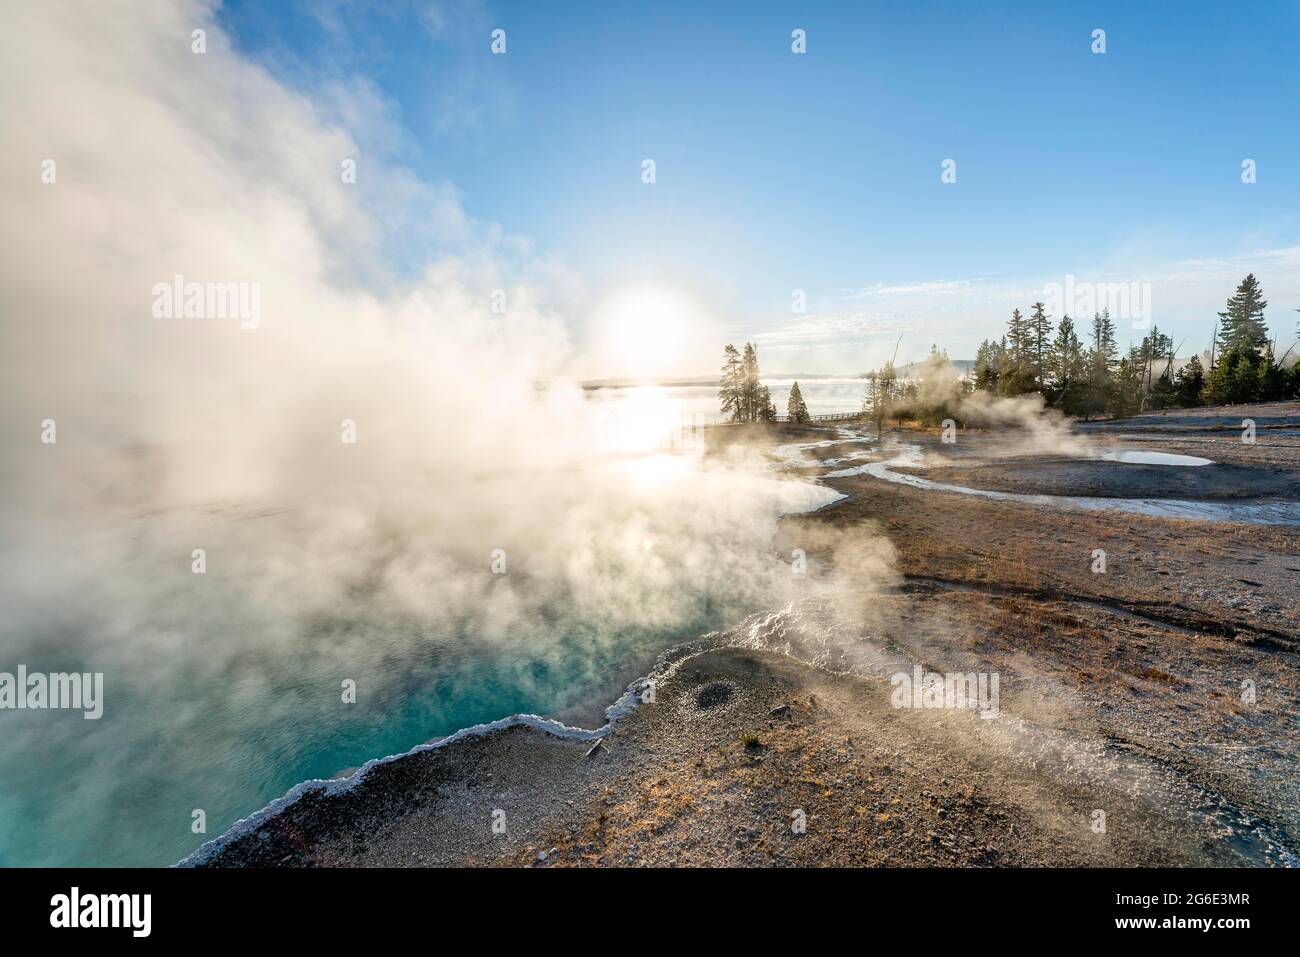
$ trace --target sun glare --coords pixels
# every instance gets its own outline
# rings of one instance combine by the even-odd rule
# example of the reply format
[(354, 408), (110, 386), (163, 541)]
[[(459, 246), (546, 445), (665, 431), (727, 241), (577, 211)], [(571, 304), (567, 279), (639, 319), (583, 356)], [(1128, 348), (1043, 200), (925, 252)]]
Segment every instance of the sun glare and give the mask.
[(619, 375), (635, 376), (668, 375), (674, 373), (674, 363), (680, 360), (694, 307), (686, 298), (672, 291), (655, 287), (636, 287), (618, 291), (598, 312), (598, 326), (604, 353)]

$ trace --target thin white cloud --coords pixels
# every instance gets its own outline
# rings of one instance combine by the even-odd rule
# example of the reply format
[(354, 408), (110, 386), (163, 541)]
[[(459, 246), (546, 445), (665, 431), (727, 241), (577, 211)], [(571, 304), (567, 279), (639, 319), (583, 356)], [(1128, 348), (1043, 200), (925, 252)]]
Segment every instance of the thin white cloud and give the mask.
[(878, 284), (861, 290), (848, 297), (858, 299), (897, 296), (920, 295), (952, 291), (969, 288), (970, 282), (966, 280), (950, 281), (942, 280), (938, 281), (893, 285)]
[[(1300, 245), (1225, 257), (1207, 257), (1126, 269), (1065, 270), (1056, 275), (1014, 279), (1003, 275), (874, 285), (828, 298), (816, 312), (799, 318), (771, 317), (758, 323), (752, 339), (765, 347), (768, 362), (777, 367), (798, 365), (811, 371), (854, 371), (878, 363), (891, 354), (900, 331), (904, 335), (899, 357), (920, 358), (936, 343), (958, 359), (972, 357), (981, 339), (1001, 336), (1012, 309), (1027, 310), (1035, 301), (1047, 299), (1051, 284), (1092, 284), (1135, 283), (1150, 285), (1151, 321), (1190, 344), (1210, 340), (1217, 312), (1245, 274), (1253, 271), (1263, 284), (1270, 303), (1268, 319), (1279, 340), (1289, 343), (1295, 332), (1292, 309), (1300, 308)], [(1146, 327), (1136, 324), (1119, 328), (1121, 344), (1141, 339)], [(864, 312), (859, 303), (868, 298), (873, 308)]]

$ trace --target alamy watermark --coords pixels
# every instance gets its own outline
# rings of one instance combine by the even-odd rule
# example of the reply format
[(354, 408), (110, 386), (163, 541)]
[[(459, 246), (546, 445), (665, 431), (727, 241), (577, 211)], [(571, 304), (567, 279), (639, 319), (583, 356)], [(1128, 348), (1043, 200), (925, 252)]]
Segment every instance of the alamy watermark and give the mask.
[(241, 329), (256, 330), (260, 324), (260, 282), (186, 282), (182, 275), (176, 274), (171, 282), (157, 282), (152, 288), (153, 303), (152, 314), (157, 319), (238, 319)]
[(1044, 304), (1049, 315), (1059, 316), (1068, 314), (1078, 319), (1085, 319), (1105, 310), (1115, 319), (1131, 321), (1133, 330), (1148, 329), (1152, 317), (1151, 306), (1151, 284), (1146, 282), (1108, 283), (1077, 282), (1071, 273), (1065, 277), (1065, 284), (1049, 283), (1043, 287)]
[(943, 709), (971, 708), (979, 710), (981, 718), (988, 719), (997, 717), (999, 713), (999, 673), (942, 673), (925, 671), (918, 664), (911, 672), (897, 672), (891, 678), (891, 703), (894, 708)]
[(0, 672), (0, 710), (9, 709), (21, 710), (66, 709), (84, 710), (83, 717), (88, 720), (98, 720), (103, 714), (103, 673), (29, 673), (25, 665), (18, 665), (16, 673)]
[(74, 885), (68, 894), (56, 894), (50, 899), (51, 913), (49, 922), (52, 928), (115, 928), (130, 929), (134, 938), (148, 937), (151, 932), (151, 894), (145, 893), (101, 894), (83, 893)]

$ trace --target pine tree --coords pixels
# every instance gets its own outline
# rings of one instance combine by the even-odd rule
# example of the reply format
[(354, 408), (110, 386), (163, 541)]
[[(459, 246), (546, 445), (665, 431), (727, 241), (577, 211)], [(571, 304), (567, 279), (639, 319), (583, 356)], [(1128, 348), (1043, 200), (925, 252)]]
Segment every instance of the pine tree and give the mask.
[(799, 384), (795, 380), (790, 391), (787, 404), (788, 421), (793, 423), (802, 424), (810, 421), (809, 413), (800, 390)]
[(742, 357), (741, 380), (742, 421), (755, 422), (761, 418), (759, 371), (756, 350), (752, 343), (746, 343)]
[(1093, 344), (1094, 356), (1104, 374), (1108, 376), (1115, 366), (1118, 353), (1115, 336), (1115, 328), (1107, 309), (1100, 313), (1094, 313), (1093, 322)]
[(1220, 324), (1218, 339), (1220, 350), (1225, 353), (1244, 348), (1259, 353), (1269, 340), (1267, 326), (1264, 319), (1264, 313), (1267, 303), (1262, 296), (1262, 289), (1253, 274), (1248, 274), (1238, 286), (1234, 295), (1228, 299), (1226, 311), (1218, 313)]
[(1001, 393), (1013, 395), (1025, 391), (1024, 383), (1028, 375), (1031, 341), (1027, 322), (1018, 309), (1014, 309), (1008, 324), (1007, 339), (1007, 374), (999, 377)]
[(1088, 398), (1086, 406), (1087, 411), (1101, 413), (1109, 407), (1112, 387), (1112, 376), (1118, 352), (1115, 340), (1115, 328), (1107, 310), (1095, 314), (1092, 321), (1092, 347), (1090, 351)]
[(879, 374), (874, 370), (867, 373), (860, 413), (877, 421), (877, 426), (879, 434), (879, 423), (883, 416), (883, 405), (880, 396)]
[(892, 362), (887, 362), (879, 371), (874, 370), (867, 373), (866, 382), (862, 402), (861, 413), (875, 420), (878, 436), (883, 432), (883, 422), (893, 403), (896, 389), (896, 379)]
[(743, 416), (742, 410), (741, 379), (742, 364), (740, 354), (733, 345), (729, 344), (724, 349), (724, 364), (722, 368), (719, 395), (721, 413), (730, 415), (732, 421), (741, 421)]
[(1183, 367), (1177, 371), (1174, 377), (1174, 390), (1176, 403), (1183, 407), (1193, 407), (1200, 404), (1202, 392), (1205, 386), (1204, 368), (1199, 356), (1193, 355)]
[(896, 397), (897, 389), (897, 379), (892, 360), (885, 363), (881, 370), (879, 379), (882, 407), (886, 409), (891, 405)]
[(1150, 386), (1150, 408), (1158, 410), (1174, 407), (1177, 400), (1177, 390), (1167, 367), (1161, 373)]
[(1045, 384), (1048, 355), (1050, 348), (1051, 325), (1050, 320), (1045, 311), (1044, 303), (1037, 302), (1033, 304), (1033, 311), (1027, 322), (1027, 329), (1030, 353), (1030, 374), (1032, 378), (1032, 388), (1043, 390)]
[(728, 346), (723, 371), (722, 388), (719, 393), (724, 412), (731, 412), (733, 421), (752, 422), (773, 420), (777, 413), (771, 398), (769, 389), (761, 383), (756, 350), (752, 343), (746, 343), (743, 353), (737, 353), (733, 347)]
[(1116, 417), (1126, 417), (1138, 411), (1141, 399), (1142, 379), (1140, 367), (1132, 361), (1131, 355), (1141, 351), (1136, 347), (1130, 351), (1130, 357), (1121, 358), (1108, 397), (1109, 410)]
[(998, 348), (997, 343), (987, 340), (983, 340), (977, 350), (974, 369), (974, 388), (985, 391), (996, 391), (998, 376)]
[(1084, 371), (1084, 363), (1082, 347), (1074, 328), (1073, 320), (1067, 315), (1063, 315), (1058, 326), (1057, 336), (1052, 344), (1049, 355), (1049, 368), (1055, 405), (1070, 415), (1082, 410), (1081, 381)]
[(1272, 401), (1289, 397), (1292, 387), (1291, 374), (1278, 363), (1271, 341), (1264, 347), (1258, 370), (1258, 394), (1261, 401)]
[(1012, 364), (1006, 335), (1004, 334), (1000, 339), (993, 352), (994, 367), (996, 371), (997, 385), (999, 394), (1007, 390), (1006, 384), (1012, 374)]
[(1172, 338), (1160, 332), (1157, 326), (1153, 326), (1151, 332), (1143, 338), (1141, 344), (1132, 357), (1140, 372), (1144, 408), (1146, 397), (1154, 392), (1155, 367), (1159, 361), (1165, 361), (1166, 365), (1171, 364), (1172, 358), (1169, 354), (1174, 346)]
[(1258, 401), (1260, 397), (1260, 368), (1262, 361), (1260, 354), (1245, 344), (1241, 344), (1221, 354), (1207, 377), (1205, 395), (1210, 404), (1237, 403), (1246, 403)]

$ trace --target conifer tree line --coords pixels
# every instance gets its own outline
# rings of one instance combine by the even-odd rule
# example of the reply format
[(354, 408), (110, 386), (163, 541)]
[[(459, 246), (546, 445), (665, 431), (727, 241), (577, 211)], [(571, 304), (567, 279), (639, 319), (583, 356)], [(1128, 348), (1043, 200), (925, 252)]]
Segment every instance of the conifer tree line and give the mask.
[(895, 419), (900, 426), (907, 420), (914, 420), (930, 426), (940, 424), (942, 420), (956, 414), (955, 409), (961, 398), (973, 391), (973, 382), (965, 377), (953, 383), (954, 390), (922, 390), (917, 382), (943, 381), (945, 369), (950, 376), (954, 376), (947, 353), (932, 344), (930, 353), (921, 365), (919, 377), (907, 381), (898, 376), (891, 358), (878, 370), (866, 373), (860, 415), (875, 422), (878, 432), (883, 430), (886, 419)]
[[(957, 383), (958, 395), (938, 395), (898, 376), (892, 360), (866, 374), (861, 413), (882, 428), (887, 419), (916, 420), (932, 425), (955, 413), (952, 400), (976, 390), (1004, 397), (1040, 392), (1048, 405), (1072, 416), (1126, 416), (1145, 411), (1206, 405), (1246, 403), (1300, 397), (1300, 356), (1294, 343), (1279, 356), (1265, 319), (1266, 301), (1256, 276), (1247, 274), (1218, 316), (1211, 348), (1178, 366), (1179, 344), (1154, 324), (1138, 343), (1121, 352), (1116, 325), (1106, 309), (1079, 323), (1067, 313), (1054, 322), (1043, 301), (1032, 304), (1027, 315), (1013, 309), (1005, 335), (980, 343), (971, 376)], [(751, 342), (742, 351), (726, 345), (719, 392), (721, 410), (734, 422), (774, 421), (778, 417), (768, 388), (760, 382), (757, 354)], [(793, 383), (787, 405), (787, 420), (797, 423), (812, 421), (797, 382)], [(946, 353), (933, 346), (918, 379), (922, 382), (951, 367)]]
[(725, 347), (720, 386), (718, 395), (722, 412), (729, 415), (733, 422), (775, 421), (777, 414), (768, 387), (761, 383), (756, 348), (750, 343), (745, 343), (743, 354), (730, 344)]
[(1294, 347), (1277, 357), (1275, 342), (1270, 339), (1263, 312), (1267, 305), (1257, 278), (1247, 274), (1218, 316), (1217, 330), (1206, 361), (1196, 354), (1176, 369), (1176, 344), (1154, 324), (1140, 342), (1121, 354), (1114, 323), (1107, 310), (1095, 313), (1087, 327), (1077, 327), (1074, 319), (1064, 314), (1054, 328), (1042, 302), (1034, 303), (1028, 316), (1014, 309), (1002, 338), (983, 341), (977, 351), (973, 376), (975, 388), (1006, 397), (1039, 391), (1049, 404), (1067, 414), (1085, 417), (1107, 414), (1121, 417), (1144, 411), (1212, 404), (1269, 401), (1294, 397), (1300, 389), (1300, 357), (1294, 357)]

